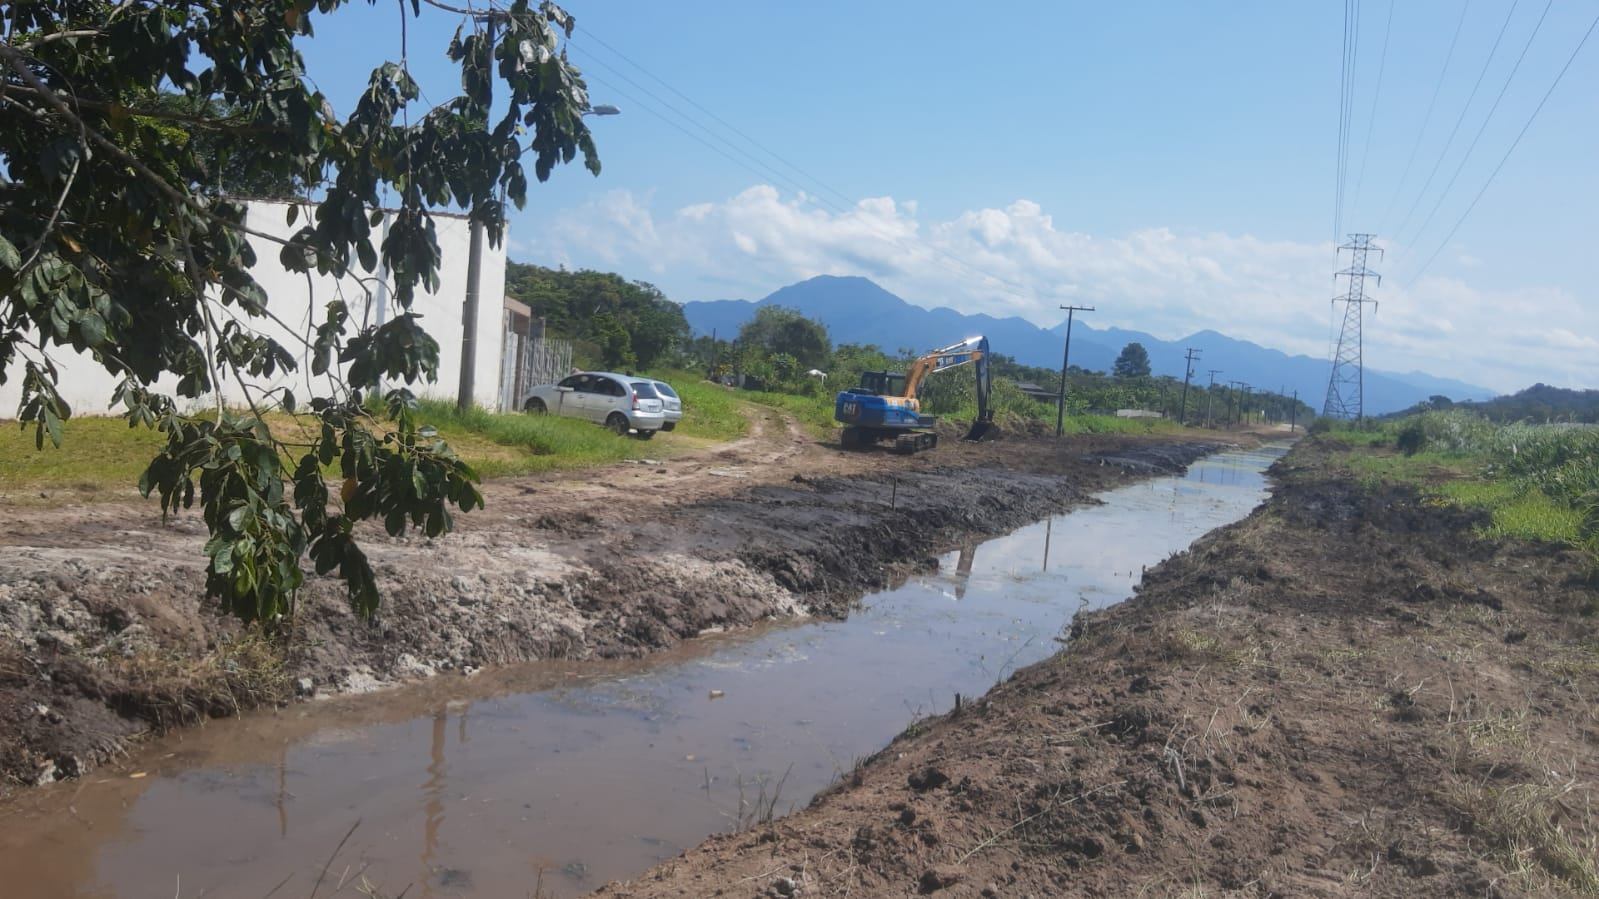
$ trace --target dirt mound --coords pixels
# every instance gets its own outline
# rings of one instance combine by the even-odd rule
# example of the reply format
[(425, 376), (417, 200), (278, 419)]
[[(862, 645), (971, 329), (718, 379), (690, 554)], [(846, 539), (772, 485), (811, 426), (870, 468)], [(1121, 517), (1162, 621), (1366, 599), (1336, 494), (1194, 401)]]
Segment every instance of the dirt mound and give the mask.
[(1444, 510), (1408, 489), (1367, 490), (1330, 472), (1319, 449), (1303, 446), (1280, 470), (1284, 484), (1262, 509), (1151, 571), (1134, 601), (1077, 620), (1069, 649), (1020, 673), (982, 699), (906, 733), (802, 812), (757, 831), (715, 838), (640, 879), (601, 890), (607, 896), (790, 895), (1106, 896), (1183, 894), (1445, 896), (1599, 892), (1599, 822), (1594, 812), (1599, 771), (1599, 621), (1582, 613), (1597, 600), (1582, 559), (1561, 550), (1480, 539), (1475, 515)]

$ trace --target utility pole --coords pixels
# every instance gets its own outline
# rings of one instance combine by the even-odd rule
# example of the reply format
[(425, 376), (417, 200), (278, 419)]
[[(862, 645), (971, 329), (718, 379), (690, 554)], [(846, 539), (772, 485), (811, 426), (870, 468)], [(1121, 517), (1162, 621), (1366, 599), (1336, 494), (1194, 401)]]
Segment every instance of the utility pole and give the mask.
[(1343, 277), (1348, 278), (1346, 293), (1333, 299), (1334, 303), (1345, 302), (1345, 314), (1339, 340), (1332, 362), (1332, 368), (1322, 415), (1357, 420), (1363, 419), (1363, 344), (1362, 325), (1363, 305), (1370, 303), (1376, 308), (1376, 301), (1365, 294), (1365, 278), (1375, 277), (1380, 287), (1381, 275), (1367, 269), (1368, 254), (1375, 251), (1381, 259), (1384, 250), (1372, 244), (1373, 235), (1365, 233), (1350, 234), (1350, 241), (1339, 247), (1340, 253), (1345, 250), (1351, 251), (1351, 263), (1349, 267), (1336, 273), (1334, 278)]
[(1246, 427), (1250, 424), (1249, 413), (1249, 403), (1251, 402), (1252, 386), (1246, 383), (1243, 386), (1243, 400), (1241, 404), (1242, 422)]
[[(481, 290), (481, 277), (484, 230), (483, 224), (475, 216), (471, 222), (466, 287), (462, 318), (463, 333), (461, 362), (458, 386), (457, 409), (464, 412), (472, 406), (475, 390), (475, 374), (477, 345), (476, 336)], [(485, 35), (489, 50), (489, 71), (484, 73), (485, 109), (484, 129), (491, 130), (489, 113), (494, 77), (492, 60), (496, 43), (496, 27), (501, 13), (490, 12), (480, 16), (486, 23)]]
[(1215, 376), (1224, 372), (1221, 370), (1208, 370), (1209, 378), (1209, 382), (1207, 388), (1205, 417), (1206, 427), (1208, 428), (1213, 426), (1212, 410), (1215, 386)]
[(1183, 384), (1178, 422), (1181, 426), (1186, 424), (1186, 399), (1191, 378), (1194, 372), (1193, 366), (1201, 351), (1195, 348), (1189, 347), (1186, 351), (1185, 377)]
[(1291, 426), (1291, 434), (1295, 432), (1297, 423), (1297, 407), (1299, 403), (1296, 389), (1293, 393), (1292, 405), (1290, 406)]
[(1242, 406), (1240, 392), (1245, 382), (1234, 380), (1229, 382), (1229, 402), (1228, 417), (1229, 427), (1235, 426), (1238, 422)]
[(1096, 308), (1087, 306), (1063, 305), (1058, 308), (1068, 311), (1068, 325), (1065, 337), (1061, 375), (1061, 381), (1058, 394), (1057, 427), (1057, 438), (1063, 436), (1064, 414), (1069, 363), (1069, 353), (1074, 313), (1078, 311), (1093, 312)]

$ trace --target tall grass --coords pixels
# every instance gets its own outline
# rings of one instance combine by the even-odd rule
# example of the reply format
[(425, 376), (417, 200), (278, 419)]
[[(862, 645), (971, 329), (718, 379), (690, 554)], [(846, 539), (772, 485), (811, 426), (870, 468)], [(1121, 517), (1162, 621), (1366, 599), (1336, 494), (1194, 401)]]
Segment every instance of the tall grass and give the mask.
[(748, 420), (744, 413), (744, 406), (733, 390), (704, 380), (689, 372), (671, 370), (652, 373), (650, 377), (669, 383), (682, 399), (684, 417), (672, 435), (714, 440), (730, 440), (744, 435), (748, 427)]
[(1444, 468), (1469, 472), (1469, 476), (1434, 488), (1434, 493), (1458, 503), (1489, 509), (1493, 515), (1492, 533), (1557, 541), (1580, 546), (1599, 559), (1599, 428), (1562, 425), (1499, 425), (1465, 411), (1426, 412), (1388, 423), (1336, 430), (1332, 434), (1349, 442), (1390, 443), (1404, 454), (1404, 459), (1370, 459), (1358, 465), (1398, 479), (1412, 479), (1423, 470)]

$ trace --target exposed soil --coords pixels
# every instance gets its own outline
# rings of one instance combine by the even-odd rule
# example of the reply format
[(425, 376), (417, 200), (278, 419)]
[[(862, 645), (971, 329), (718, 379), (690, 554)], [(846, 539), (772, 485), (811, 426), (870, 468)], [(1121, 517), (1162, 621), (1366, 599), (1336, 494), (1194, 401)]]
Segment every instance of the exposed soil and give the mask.
[(1583, 558), (1562, 549), (1478, 538), (1480, 516), (1427, 501), (1409, 488), (1365, 487), (1341, 471), (1329, 447), (1307, 442), (1276, 467), (1280, 487), (1263, 508), (1149, 572), (1137, 598), (1076, 620), (1069, 647), (956, 711), (915, 725), (803, 811), (746, 833), (716, 837), (639, 879), (600, 890), (614, 897), (708, 896), (1431, 895), (1599, 894), (1599, 819), (1594, 818), (1599, 765), (1599, 591)]
[(773, 616), (842, 615), (862, 592), (891, 582), (962, 539), (1005, 531), (1091, 499), (1092, 492), (1158, 471), (1177, 470), (1219, 445), (1162, 438), (1094, 437), (1056, 441), (1019, 437), (971, 445), (948, 439), (934, 452), (907, 458), (879, 452), (847, 453), (807, 438), (793, 420), (762, 410), (745, 438), (714, 449), (668, 460), (485, 484), (488, 510), (459, 518), (460, 530), (442, 540), (366, 538), (386, 601), (380, 620), (371, 624), (349, 613), (338, 582), (314, 579), (301, 594), (291, 651), (285, 660), (275, 645), (217, 615), (203, 598), (203, 525), (192, 515), (162, 523), (153, 504), (101, 504), (29, 510), (0, 522), (0, 789), (83, 774), (145, 734), (257, 705), (334, 692), (360, 692), (398, 681), (534, 659), (630, 656), (673, 645), (708, 628), (738, 627)]

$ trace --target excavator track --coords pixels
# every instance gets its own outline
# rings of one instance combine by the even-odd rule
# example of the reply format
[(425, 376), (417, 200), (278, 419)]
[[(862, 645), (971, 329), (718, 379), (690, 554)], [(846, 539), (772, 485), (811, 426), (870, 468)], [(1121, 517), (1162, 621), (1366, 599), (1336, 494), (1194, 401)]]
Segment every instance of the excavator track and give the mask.
[(903, 434), (895, 438), (894, 445), (894, 452), (903, 455), (909, 455), (920, 451), (934, 449), (937, 444), (937, 433), (923, 432), (916, 433)]

